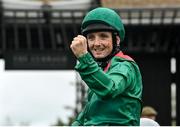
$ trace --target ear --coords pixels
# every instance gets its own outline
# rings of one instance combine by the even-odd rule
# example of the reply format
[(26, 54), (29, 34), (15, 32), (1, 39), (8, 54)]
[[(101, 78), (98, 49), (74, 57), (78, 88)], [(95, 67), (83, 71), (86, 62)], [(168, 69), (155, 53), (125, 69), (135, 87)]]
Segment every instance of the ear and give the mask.
[(116, 41), (117, 45), (120, 45), (120, 37), (118, 36), (116, 36)]

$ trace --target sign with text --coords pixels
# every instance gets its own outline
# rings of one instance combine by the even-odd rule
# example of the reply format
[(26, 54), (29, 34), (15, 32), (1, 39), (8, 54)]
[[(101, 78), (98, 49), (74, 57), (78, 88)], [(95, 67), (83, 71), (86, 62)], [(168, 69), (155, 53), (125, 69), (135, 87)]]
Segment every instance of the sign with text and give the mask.
[(74, 68), (76, 61), (73, 55), (64, 51), (34, 51), (30, 50), (32, 51), (6, 51), (4, 55), (5, 61), (5, 69), (8, 70), (57, 70), (69, 70)]

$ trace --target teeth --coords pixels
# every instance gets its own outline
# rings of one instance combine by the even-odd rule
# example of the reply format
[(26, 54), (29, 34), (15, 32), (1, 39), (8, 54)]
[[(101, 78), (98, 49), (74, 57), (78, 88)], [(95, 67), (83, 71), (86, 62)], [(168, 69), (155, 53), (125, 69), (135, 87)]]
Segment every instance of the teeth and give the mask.
[(103, 49), (93, 49), (96, 51), (103, 51)]

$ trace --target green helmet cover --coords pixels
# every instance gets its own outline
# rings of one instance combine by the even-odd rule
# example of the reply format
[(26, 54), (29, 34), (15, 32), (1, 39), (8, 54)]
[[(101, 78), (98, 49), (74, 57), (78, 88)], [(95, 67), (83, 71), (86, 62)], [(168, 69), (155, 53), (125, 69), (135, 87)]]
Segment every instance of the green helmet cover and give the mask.
[(123, 41), (125, 36), (125, 31), (124, 26), (120, 17), (114, 10), (107, 8), (103, 7), (100, 7), (96, 8), (92, 10), (88, 13), (87, 14), (84, 18), (81, 25), (81, 30), (82, 32), (84, 28), (85, 29), (88, 25), (95, 24), (100, 24), (98, 23), (106, 24), (114, 28), (118, 33), (120, 37), (121, 41)]

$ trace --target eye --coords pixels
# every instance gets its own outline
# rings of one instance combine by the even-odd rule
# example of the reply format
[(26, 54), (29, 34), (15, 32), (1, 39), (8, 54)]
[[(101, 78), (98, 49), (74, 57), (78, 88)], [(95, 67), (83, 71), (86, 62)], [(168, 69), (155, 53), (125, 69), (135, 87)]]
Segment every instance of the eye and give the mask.
[(109, 35), (105, 33), (101, 33), (100, 36), (101, 39), (105, 39), (109, 38)]
[(95, 36), (93, 34), (89, 34), (88, 36), (87, 34), (87, 38), (89, 41), (93, 41), (95, 38)]

